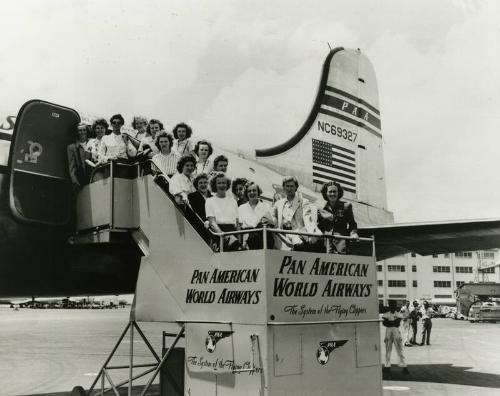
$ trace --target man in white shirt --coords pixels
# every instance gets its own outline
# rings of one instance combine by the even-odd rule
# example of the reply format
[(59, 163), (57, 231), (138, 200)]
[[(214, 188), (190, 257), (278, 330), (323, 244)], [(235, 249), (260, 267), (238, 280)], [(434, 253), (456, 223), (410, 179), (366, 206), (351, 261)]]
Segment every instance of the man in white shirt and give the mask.
[[(297, 192), (299, 184), (297, 179), (292, 176), (287, 176), (283, 179), (282, 184), (286, 197), (277, 201), (274, 205), (273, 210), (274, 223), (281, 229), (306, 232), (322, 234), (317, 228), (317, 211), (314, 206), (309, 203), (309, 201), (301, 197)], [(299, 235), (293, 234), (281, 235), (276, 240), (277, 246), (283, 250), (295, 249), (299, 250), (301, 246), (307, 244)]]
[(401, 306), (400, 314), (402, 315), (401, 330), (402, 339), (404, 343), (405, 346), (407, 346), (411, 347), (412, 345), (410, 342), (410, 320), (411, 322), (410, 315), (410, 302), (406, 301), (402, 308)]
[(419, 344), (422, 346), (425, 344), (430, 346), (430, 335), (432, 327), (432, 323), (431, 318), (434, 314), (434, 310), (429, 306), (429, 301), (424, 301), (421, 309), (422, 319), (422, 342)]
[(397, 305), (396, 300), (389, 300), (389, 310), (382, 315), (383, 322), (382, 324), (386, 327), (386, 331), (384, 341), (386, 348), (384, 372), (385, 371), (390, 373), (391, 363), (390, 364), (393, 343), (400, 361), (400, 366), (402, 367), (405, 374), (409, 373), (403, 352), (402, 338), (399, 329), (400, 323), (403, 317), (400, 313), (396, 311)]

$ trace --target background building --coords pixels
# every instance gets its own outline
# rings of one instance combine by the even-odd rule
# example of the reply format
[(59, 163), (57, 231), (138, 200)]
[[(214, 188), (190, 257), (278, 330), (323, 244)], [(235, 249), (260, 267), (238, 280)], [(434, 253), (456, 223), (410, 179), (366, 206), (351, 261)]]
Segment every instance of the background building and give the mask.
[(500, 268), (494, 266), (500, 262), (498, 249), (479, 251), (468, 251), (428, 256), (422, 256), (412, 253), (399, 256), (378, 262), (377, 267), (378, 291), (379, 303), (386, 305), (389, 299), (398, 300), (400, 305), (404, 300), (423, 299), (429, 300), (433, 303), (445, 305), (455, 305), (455, 291), (462, 283), (473, 282), (500, 282)]

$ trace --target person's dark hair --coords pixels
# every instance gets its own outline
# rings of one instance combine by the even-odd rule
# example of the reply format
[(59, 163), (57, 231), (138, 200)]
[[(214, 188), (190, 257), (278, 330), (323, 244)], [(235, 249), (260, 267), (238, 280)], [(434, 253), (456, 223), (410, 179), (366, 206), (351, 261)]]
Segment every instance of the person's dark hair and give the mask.
[(236, 194), (236, 190), (239, 185), (243, 185), (244, 187), (249, 183), (248, 179), (244, 178), (237, 178), (232, 182), (232, 186), (231, 188), (234, 195), (238, 195)]
[(138, 121), (142, 121), (146, 124), (148, 123), (147, 118), (142, 116), (134, 116), (131, 124), (133, 129), (137, 129), (137, 123)]
[(296, 177), (292, 176), (285, 176), (282, 181), (282, 186), (283, 188), (285, 184), (291, 181), (292, 181), (296, 184), (295, 185), (297, 189), (299, 187), (299, 183)]
[(180, 173), (182, 173), (182, 171), (186, 163), (191, 162), (192, 162), (195, 167), (196, 165), (196, 160), (194, 156), (190, 154), (187, 154), (180, 158), (177, 164), (177, 171)]
[(87, 139), (92, 138), (91, 134), (92, 134), (91, 126), (88, 124), (84, 122), (80, 122), (77, 126), (76, 131), (77, 139), (78, 137), (78, 128), (83, 126), (83, 128), (84, 126), (87, 134)]
[(182, 127), (186, 128), (186, 139), (190, 138), (192, 134), (192, 128), (187, 124), (182, 122), (182, 123), (177, 124), (173, 129), (173, 134), (176, 140), (177, 138), (178, 140), (178, 132), (177, 134), (178, 128)]
[(262, 190), (260, 186), (257, 183), (250, 181), (245, 185), (245, 196), (248, 200), (249, 199), (247, 191), (249, 186), (255, 185), (257, 188), (258, 195), (259, 197), (261, 196), (263, 191)]
[(338, 193), (338, 199), (340, 199), (343, 197), (344, 191), (340, 184), (337, 182), (331, 181), (324, 184), (321, 189), (321, 193), (325, 201), (328, 201), (327, 193), (328, 187), (334, 186), (337, 187)]
[(216, 193), (216, 187), (217, 179), (221, 178), (225, 178), (226, 179), (227, 189), (228, 191), (231, 185), (231, 180), (222, 172), (218, 172), (214, 174), (210, 180), (210, 188), (212, 192), (212, 193)]
[(147, 131), (147, 133), (151, 134), (150, 125), (153, 124), (159, 124), (160, 127), (160, 131), (164, 129), (164, 125), (163, 124), (160, 120), (156, 119), (151, 119), (147, 125), (146, 129)]
[(202, 173), (198, 175), (197, 175), (193, 181), (193, 186), (194, 186), (197, 191), (198, 189), (198, 184), (200, 180), (205, 179), (209, 179), (208, 175), (206, 173)]
[(228, 158), (223, 155), (219, 155), (214, 159), (213, 166), (214, 169), (215, 171), (219, 162), (224, 161), (228, 163), (229, 163)]
[(122, 115), (120, 114), (117, 114), (113, 115), (110, 119), (110, 124), (113, 124), (113, 120), (114, 120), (118, 119), (121, 123), (122, 127), (124, 125), (125, 121)]
[(172, 149), (173, 141), (173, 137), (165, 132), (162, 132), (156, 136), (155, 143), (156, 146), (161, 153), (161, 149), (160, 144), (159, 142), (161, 137), (167, 137), (169, 141), (169, 145), (170, 149)]
[(95, 135), (96, 131), (96, 127), (100, 125), (101, 126), (103, 126), (105, 130), (104, 132), (106, 133), (107, 129), (108, 131), (109, 126), (108, 122), (105, 119), (101, 118), (96, 120), (95, 120), (92, 125), (92, 130)]
[(198, 156), (199, 156), (199, 151), (200, 145), (207, 145), (208, 147), (208, 156), (210, 156), (213, 152), (213, 148), (211, 144), (211, 143), (206, 140), (201, 140), (197, 142), (194, 149), (194, 153)]

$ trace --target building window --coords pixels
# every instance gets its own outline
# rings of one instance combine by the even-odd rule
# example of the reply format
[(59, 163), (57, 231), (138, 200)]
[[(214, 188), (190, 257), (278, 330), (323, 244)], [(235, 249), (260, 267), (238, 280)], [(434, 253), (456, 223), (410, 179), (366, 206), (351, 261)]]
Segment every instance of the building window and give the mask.
[(449, 256), (449, 253), (445, 253), (444, 256), (445, 258), (449, 258), (450, 254)]
[(378, 294), (379, 299), (380, 298), (383, 298), (384, 296), (384, 294)]
[(382, 272), (383, 270), (383, 266), (381, 265), (377, 265), (377, 270), (378, 272)]
[(389, 294), (388, 297), (394, 299), (406, 299), (407, 297), (407, 295), (405, 294)]
[(448, 266), (433, 266), (433, 272), (444, 273), (450, 273), (450, 267)]
[(412, 272), (417, 272), (417, 266), (416, 265), (412, 265)]
[(378, 286), (383, 286), (383, 280), (378, 280)]
[(433, 296), (435, 297), (433, 298), (437, 298), (446, 299), (453, 298), (453, 296), (451, 295), (443, 295), (437, 294)]
[(471, 273), (473, 272), (473, 268), (469, 266), (457, 266), (456, 268), (455, 266), (456, 272), (457, 273)]
[(388, 265), (388, 271), (393, 272), (405, 272), (405, 266), (403, 265)]
[(462, 281), (456, 281), (456, 287), (458, 288), (463, 284), (466, 282)]
[(416, 254), (412, 252), (411, 255), (411, 257), (416, 257)]
[(434, 281), (434, 287), (439, 288), (450, 288), (451, 286), (451, 281)]
[(417, 284), (417, 280), (413, 280), (412, 283), (413, 281), (413, 287), (418, 287)]
[(455, 255), (455, 257), (460, 258), (472, 258), (472, 252), (456, 252)]
[(488, 268), (481, 269), (479, 270), (483, 273), (495, 273), (495, 267), (492, 267)]
[(494, 259), (495, 257), (495, 253), (491, 251), (484, 251), (483, 254), (483, 258), (488, 259)]
[(406, 287), (406, 281), (404, 280), (388, 280), (388, 287)]

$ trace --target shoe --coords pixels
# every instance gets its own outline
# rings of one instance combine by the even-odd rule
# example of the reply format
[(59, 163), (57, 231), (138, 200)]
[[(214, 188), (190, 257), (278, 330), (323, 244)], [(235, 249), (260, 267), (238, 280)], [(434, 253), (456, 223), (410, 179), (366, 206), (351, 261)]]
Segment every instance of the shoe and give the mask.
[(416, 345), (423, 346), (424, 346), (424, 343), (423, 342)]
[(429, 346), (430, 346), (430, 343), (425, 344)]
[(408, 343), (403, 344), (407, 347), (412, 347), (412, 344), (407, 342)]
[(403, 370), (404, 375), (405, 374), (409, 374), (409, 371), (407, 367), (404, 367)]

